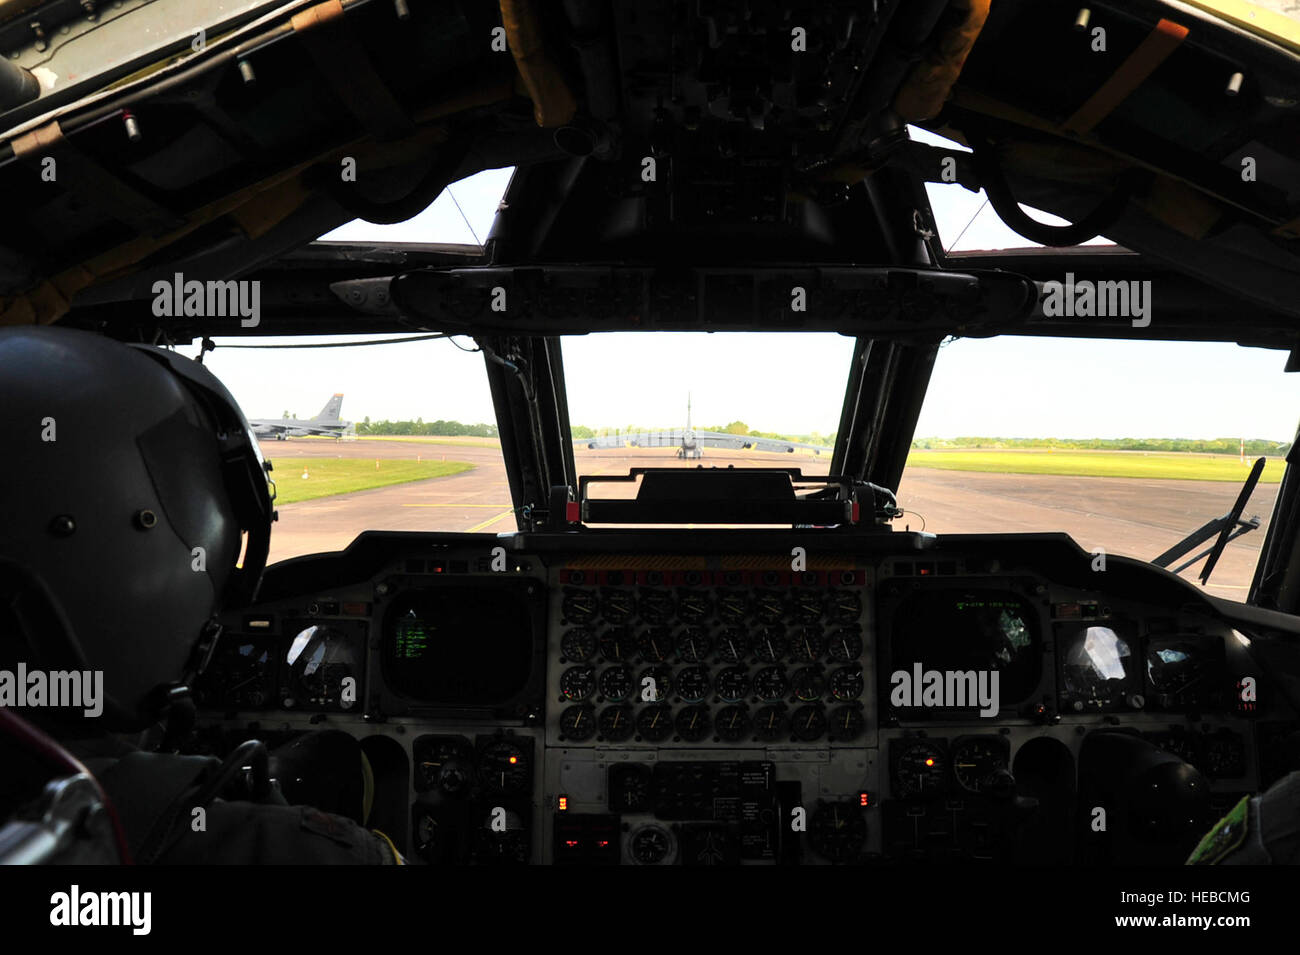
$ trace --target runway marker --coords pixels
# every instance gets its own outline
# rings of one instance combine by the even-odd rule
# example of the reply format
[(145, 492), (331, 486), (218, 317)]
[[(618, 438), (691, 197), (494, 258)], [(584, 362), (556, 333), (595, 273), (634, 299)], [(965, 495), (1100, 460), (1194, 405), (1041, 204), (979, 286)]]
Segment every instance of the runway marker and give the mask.
[(514, 512), (512, 508), (511, 510), (507, 510), (496, 516), (475, 526), (470, 528), (468, 532), (472, 533), (482, 530), (506, 517), (512, 516)]

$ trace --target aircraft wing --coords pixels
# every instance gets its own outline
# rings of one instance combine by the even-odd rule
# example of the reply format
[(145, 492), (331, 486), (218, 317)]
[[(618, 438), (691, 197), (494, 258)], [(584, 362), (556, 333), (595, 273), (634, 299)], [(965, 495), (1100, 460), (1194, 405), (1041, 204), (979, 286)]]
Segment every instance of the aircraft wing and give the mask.
[(795, 449), (805, 449), (812, 450), (816, 455), (834, 450), (828, 446), (816, 445), (798, 442), (792, 442), (778, 439), (760, 438), (749, 438), (746, 446), (761, 451), (793, 453)]
[(620, 448), (628, 446), (641, 447), (675, 446), (680, 444), (680, 430), (675, 443), (663, 441), (663, 437), (673, 432), (628, 432), (583, 439), (575, 439), (573, 443), (593, 448)]
[(262, 421), (250, 421), (249, 425), (255, 436), (269, 436), (283, 433), (296, 436), (309, 435), (337, 435), (345, 432), (345, 425), (326, 426), (312, 426), (304, 423), (300, 424)]

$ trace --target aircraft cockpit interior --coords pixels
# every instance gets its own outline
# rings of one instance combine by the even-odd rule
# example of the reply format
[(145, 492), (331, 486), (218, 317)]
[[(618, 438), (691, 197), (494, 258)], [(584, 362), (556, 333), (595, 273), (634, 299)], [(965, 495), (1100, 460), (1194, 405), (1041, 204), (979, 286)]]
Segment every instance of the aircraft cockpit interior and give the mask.
[(1300, 488), (1294, 443), (1300, 398), (1300, 6), (1289, 0), (689, 0), (243, 0), (239, 2), (0, 0), (0, 408), (0, 718), (0, 861), (225, 864), (380, 862), (435, 866), (1044, 866), (1100, 869), (1300, 861)]

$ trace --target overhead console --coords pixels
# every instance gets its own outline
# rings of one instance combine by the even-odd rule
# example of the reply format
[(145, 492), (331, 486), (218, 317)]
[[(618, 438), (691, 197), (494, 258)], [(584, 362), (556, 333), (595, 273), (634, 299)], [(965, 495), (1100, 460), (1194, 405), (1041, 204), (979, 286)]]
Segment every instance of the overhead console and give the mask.
[[(254, 735), (276, 744), (308, 730), (339, 729), (359, 740), (374, 783), (370, 826), (386, 831), (415, 862), (605, 864), (844, 863), (903, 861), (1170, 861), (1237, 800), (1293, 768), (1300, 724), (1211, 600), (1162, 569), (1112, 556), (1103, 572), (1064, 535), (936, 536), (885, 532), (842, 534), (811, 528), (791, 531), (633, 531), (506, 535), (366, 533), (344, 552), (291, 560), (269, 570), (259, 606), (229, 618), (211, 665), (197, 688), (203, 718), (193, 748), (221, 752)], [(1131, 812), (1154, 779), (1171, 794), (1167, 806)], [(1089, 824), (1099, 807), (1116, 823), (1100, 834)]]

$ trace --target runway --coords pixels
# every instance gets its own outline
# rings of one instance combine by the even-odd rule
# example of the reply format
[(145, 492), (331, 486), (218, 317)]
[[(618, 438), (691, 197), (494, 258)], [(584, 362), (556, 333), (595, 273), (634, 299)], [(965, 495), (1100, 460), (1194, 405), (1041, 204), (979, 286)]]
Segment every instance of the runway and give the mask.
[[(914, 469), (906, 472), (897, 497), (908, 513), (893, 526), (939, 533), (1011, 533), (1064, 531), (1086, 549), (1150, 560), (1209, 519), (1227, 513), (1240, 489), (1235, 483), (1011, 474)], [(263, 443), (267, 457), (347, 457), (468, 461), (476, 468), (457, 475), (284, 505), (272, 533), (271, 560), (341, 549), (363, 530), (510, 532), (516, 529), (504, 464), (498, 446), (482, 439), (466, 439), (460, 444), (437, 444), (374, 440), (343, 442), (308, 440)], [(1259, 555), (1278, 485), (1259, 485), (1244, 514), (1261, 516), (1261, 528), (1228, 545), (1206, 591), (1232, 599), (1244, 599)], [(632, 467), (680, 465), (672, 449), (579, 449), (574, 452), (579, 474), (622, 474)], [(829, 456), (782, 455), (707, 449), (700, 465), (803, 467), (806, 474), (825, 473)], [(292, 481), (296, 475), (277, 473), (277, 481)]]

